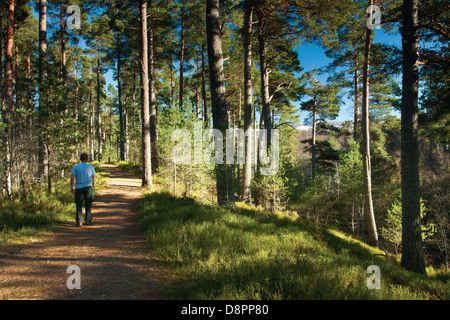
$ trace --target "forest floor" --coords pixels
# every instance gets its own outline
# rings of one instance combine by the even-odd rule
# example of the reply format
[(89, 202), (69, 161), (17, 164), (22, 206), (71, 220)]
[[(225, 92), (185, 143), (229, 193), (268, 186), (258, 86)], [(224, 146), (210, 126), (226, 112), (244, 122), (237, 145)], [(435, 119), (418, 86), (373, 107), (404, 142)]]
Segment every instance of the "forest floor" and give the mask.
[[(54, 299), (101, 299), (107, 300), (160, 299), (158, 283), (169, 276), (159, 265), (158, 260), (153, 257), (147, 243), (140, 234), (137, 214), (145, 189), (141, 187), (141, 180), (113, 165), (103, 165), (103, 169), (111, 175), (107, 185), (97, 196), (92, 209), (92, 225), (76, 227), (75, 219), (57, 228), (48, 236), (37, 242), (25, 245), (0, 247), (0, 299), (35, 299), (39, 300)], [(74, 264), (80, 268), (81, 289), (68, 289), (67, 282), (73, 283), (73, 271), (68, 272), (68, 268)]]

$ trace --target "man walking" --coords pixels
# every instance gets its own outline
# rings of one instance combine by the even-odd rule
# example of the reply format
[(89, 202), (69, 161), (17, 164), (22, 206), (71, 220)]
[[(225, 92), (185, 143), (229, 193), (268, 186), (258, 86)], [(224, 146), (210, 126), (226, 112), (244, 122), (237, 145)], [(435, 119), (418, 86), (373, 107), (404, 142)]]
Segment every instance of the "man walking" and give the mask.
[[(75, 194), (76, 212), (76, 220), (77, 226), (81, 227), (83, 214), (82, 215), (83, 201), (85, 206), (85, 223), (90, 226), (92, 219), (91, 210), (94, 197), (94, 190), (96, 179), (96, 175), (95, 168), (91, 165), (87, 163), (88, 159), (88, 155), (84, 153), (80, 156), (81, 163), (74, 166), (71, 175), (70, 186), (71, 184), (71, 192)], [(74, 187), (74, 182), (75, 184), (75, 190)]]

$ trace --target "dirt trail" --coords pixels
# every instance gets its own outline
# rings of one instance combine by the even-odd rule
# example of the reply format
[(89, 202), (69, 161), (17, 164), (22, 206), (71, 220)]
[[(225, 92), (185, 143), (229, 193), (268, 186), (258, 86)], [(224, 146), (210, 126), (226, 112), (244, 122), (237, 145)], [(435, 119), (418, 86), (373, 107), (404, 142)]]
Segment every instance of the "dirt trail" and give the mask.
[[(150, 251), (146, 243), (139, 233), (138, 220), (136, 215), (144, 190), (141, 186), (141, 180), (111, 165), (104, 165), (104, 170), (111, 174), (109, 183), (97, 197), (92, 210), (93, 224), (89, 226), (75, 227), (75, 220), (58, 228), (48, 237), (41, 241), (29, 245), (4, 248), (0, 250), (0, 299), (118, 299), (122, 300), (139, 299), (160, 299), (157, 287), (158, 281), (166, 277), (165, 273), (158, 267), (158, 263), (149, 255)], [(67, 272), (67, 268), (73, 264), (80, 268), (81, 289), (68, 289), (66, 282), (73, 275)]]

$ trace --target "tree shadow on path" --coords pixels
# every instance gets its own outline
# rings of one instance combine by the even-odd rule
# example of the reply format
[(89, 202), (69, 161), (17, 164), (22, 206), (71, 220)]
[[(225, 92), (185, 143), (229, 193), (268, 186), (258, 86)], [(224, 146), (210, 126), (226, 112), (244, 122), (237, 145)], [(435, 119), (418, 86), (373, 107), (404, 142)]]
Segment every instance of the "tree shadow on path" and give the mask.
[[(155, 258), (151, 256), (150, 248), (140, 234), (137, 213), (145, 188), (141, 187), (140, 179), (112, 165), (103, 165), (104, 170), (110, 173), (110, 179), (107, 185), (96, 198), (92, 210), (93, 224), (89, 226), (75, 227), (75, 220), (60, 227), (42, 241), (24, 246), (17, 246), (12, 249), (0, 251), (0, 299), (112, 299), (116, 300), (147, 299), (160, 299), (158, 283), (167, 277)], [(66, 271), (70, 265), (77, 265), (80, 269), (81, 289), (68, 289), (67, 282), (72, 275)]]

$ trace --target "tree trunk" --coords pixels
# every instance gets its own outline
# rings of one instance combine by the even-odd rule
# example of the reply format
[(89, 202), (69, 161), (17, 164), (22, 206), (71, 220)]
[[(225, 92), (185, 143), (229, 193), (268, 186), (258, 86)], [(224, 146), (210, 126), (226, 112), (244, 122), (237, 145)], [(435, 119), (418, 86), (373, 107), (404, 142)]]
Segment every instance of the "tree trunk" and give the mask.
[[(3, 66), (3, 44), (4, 38), (3, 27), (3, 23), (2, 14), (0, 14), (0, 65), (1, 66)], [(0, 106), (3, 111), (4, 104), (4, 100), (3, 91), (1, 95), (0, 93)], [(4, 88), (3, 84), (4, 80), (3, 78), (4, 77), (0, 78), (0, 89), (1, 91), (3, 87)], [(0, 75), (5, 70), (3, 69), (0, 67)]]
[(402, 98), (401, 129), (401, 181), (402, 203), (402, 252), (401, 265), (406, 269), (421, 274), (426, 274), (422, 243), (420, 209), (419, 151), (418, 138), (418, 117), (419, 45), (418, 22), (418, 0), (404, 0), (403, 5), (403, 26), (402, 33), (403, 67)]
[(124, 127), (124, 116), (122, 98), (122, 88), (121, 65), (121, 39), (120, 35), (118, 39), (117, 58), (117, 68), (118, 96), (119, 118), (119, 157), (121, 161), (125, 161), (125, 150)]
[[(73, 109), (75, 122), (78, 123), (78, 110), (79, 90), (79, 69), (78, 65), (79, 63), (78, 58), (75, 66), (76, 70), (75, 83), (76, 86), (75, 91), (75, 99)], [(78, 159), (79, 155), (79, 151), (77, 147), (75, 150), (75, 158)], [(79, 144), (79, 139), (77, 135), (76, 140), (76, 142), (75, 142), (78, 147)], [(77, 47), (76, 50), (74, 51), (77, 51)]]
[(46, 0), (40, 0), (39, 13), (39, 58), (38, 62), (39, 76), (39, 118), (40, 128), (38, 146), (39, 149), (38, 154), (38, 176), (42, 179), (48, 178), (49, 173), (48, 170), (48, 162), (47, 137), (46, 139), (47, 132), (46, 127), (48, 120), (47, 90), (46, 82), (47, 72), (47, 4)]
[(125, 101), (124, 105), (123, 103), (123, 120), (124, 132), (123, 131), (124, 138), (124, 161), (129, 161), (129, 146), (128, 127), (128, 121), (129, 123), (128, 116), (128, 110), (129, 108), (128, 101)]
[[(196, 118), (197, 120), (201, 119), (200, 116), (201, 111), (200, 104), (200, 87), (197, 82), (196, 85), (196, 103), (195, 101), (196, 109)], [(198, 54), (197, 56), (196, 63), (196, 70), (195, 72), (197, 77), (199, 75), (201, 71), (200, 68), (200, 62), (201, 58)]]
[(95, 112), (94, 111), (94, 105), (92, 97), (93, 93), (92, 94), (93, 89), (91, 85), (90, 91), (89, 102), (89, 117), (90, 115), (89, 124), (89, 139), (90, 157), (90, 161), (94, 160), (95, 158), (95, 133), (94, 116)]
[(312, 135), (312, 146), (311, 144), (312, 149), (311, 170), (311, 175), (314, 180), (315, 175), (316, 163), (316, 117), (317, 97), (317, 92), (315, 91), (314, 93), (313, 110)]
[(266, 24), (264, 14), (260, 11), (258, 11), (259, 26), (258, 31), (259, 52), (260, 58), (261, 87), (261, 94), (262, 112), (261, 116), (263, 120), (261, 123), (261, 128), (267, 129), (267, 150), (271, 149), (270, 148), (271, 142), (271, 135), (272, 123), (270, 105), (269, 82), (269, 74), (267, 62), (267, 41), (265, 32)]
[(202, 81), (202, 89), (203, 109), (203, 121), (204, 127), (207, 127), (208, 123), (208, 113), (207, 106), (206, 89), (205, 70), (205, 61), (204, 46), (202, 43), (201, 50), (201, 65), (202, 71), (201, 69)]
[(171, 77), (170, 81), (171, 89), (171, 100), (170, 98), (171, 103), (171, 107), (174, 107), (175, 105), (175, 87), (174, 72), (173, 68), (172, 55), (170, 58), (169, 69), (170, 67), (170, 75)]
[(60, 17), (61, 37), (60, 41), (61, 45), (61, 75), (63, 86), (63, 92), (64, 108), (63, 112), (66, 113), (68, 112), (68, 108), (67, 87), (67, 80), (66, 51), (65, 30), (64, 9), (63, 2), (61, 2), (60, 5)]
[(354, 63), (354, 113), (353, 132), (353, 136), (356, 142), (357, 141), (359, 140), (358, 135), (359, 137), (359, 119), (360, 115), (359, 106), (359, 70), (358, 55), (356, 45), (354, 47), (355, 56)]
[(11, 173), (12, 169), (12, 147), (11, 143), (12, 137), (12, 127), (11, 123), (12, 119), (12, 114), (14, 102), (13, 95), (13, 51), (14, 23), (14, 18), (15, 4), (14, 0), (10, 0), (8, 4), (7, 26), (6, 31), (5, 58), (4, 75), (5, 73), (4, 88), (4, 102), (2, 110), (2, 115), (3, 121), (6, 126), (5, 131), (6, 146), (5, 155), (5, 160), (6, 166), (5, 170), (6, 179), (5, 183), (7, 195), (11, 198), (13, 197), (12, 184), (12, 177)]
[[(225, 137), (225, 133), (228, 128), (229, 122), (226, 103), (223, 63), (222, 46), (222, 39), (219, 24), (219, 0), (207, 0), (206, 12), (207, 32), (208, 53), (209, 63), (211, 96), (212, 106), (213, 124), (214, 128), (220, 130), (221, 134)], [(232, 166), (225, 164), (225, 151), (223, 154), (223, 164), (216, 164), (216, 178), (217, 186), (218, 204), (222, 206), (227, 205), (234, 205), (234, 199), (232, 170)], [(223, 140), (223, 150), (225, 150), (225, 138)]]
[(181, 16), (181, 34), (180, 39), (181, 41), (180, 59), (180, 73), (179, 94), (179, 106), (181, 110), (183, 106), (183, 102), (184, 80), (184, 67), (185, 45), (185, 10), (184, 5), (185, 7), (185, 1), (182, 1)]
[[(14, 43), (14, 53), (13, 55), (15, 58), (13, 69), (14, 73), (13, 79), (13, 93), (15, 93), (15, 98), (13, 98), (14, 103), (12, 104), (14, 105), (13, 110), (17, 106), (18, 109), (23, 108), (22, 93), (23, 95), (19, 73), (19, 54), (18, 50), (17, 43)], [(19, 119), (16, 120), (20, 121)]]
[(251, 76), (252, 56), (252, 26), (253, 8), (250, 0), (247, 0), (245, 4), (244, 35), (244, 47), (245, 51), (244, 64), (244, 132), (246, 133), (245, 138), (246, 143), (245, 148), (245, 156), (244, 171), (242, 197), (244, 202), (248, 203), (252, 203), (251, 194), (252, 170), (252, 144), (253, 138), (250, 133), (252, 128), (252, 80)]
[(151, 162), (151, 151), (150, 128), (150, 118), (149, 95), (148, 59), (148, 44), (147, 21), (147, 0), (140, 0), (141, 26), (141, 94), (142, 98), (141, 105), (142, 140), (142, 157), (143, 172), (142, 185), (152, 187)]
[(148, 54), (149, 62), (149, 93), (150, 115), (150, 126), (151, 148), (151, 165), (152, 173), (156, 172), (158, 164), (157, 159), (157, 123), (156, 104), (155, 83), (154, 60), (153, 30), (150, 25), (148, 32), (148, 38), (149, 50)]
[[(100, 102), (100, 96), (101, 92), (100, 83), (100, 59), (98, 56), (97, 61), (97, 129), (98, 147), (97, 151), (98, 151), (97, 159), (100, 163), (102, 160), (102, 110)], [(99, 56), (99, 51), (98, 54)]]
[[(369, 240), (369, 244), (372, 246), (377, 246), (378, 242), (378, 237), (376, 225), (373, 205), (371, 181), (371, 170), (370, 147), (369, 116), (369, 82), (370, 60), (370, 56), (372, 39), (372, 30), (366, 27), (365, 52), (363, 76), (363, 91), (362, 114), (362, 146), (363, 168), (364, 196), (365, 202), (364, 200)], [(373, 5), (373, 0), (369, 0), (369, 6)]]
[[(137, 75), (136, 66), (136, 60), (134, 60), (133, 63), (133, 84), (132, 99), (133, 103), (132, 104), (132, 112), (131, 129), (134, 130), (136, 125), (136, 77), (137, 79), (136, 73)], [(125, 134), (127, 143), (126, 141), (127, 149), (129, 144), (128, 137), (127, 129), (128, 127), (127, 122), (124, 123), (126, 123), (125, 127), (126, 135)], [(128, 158), (128, 153), (126, 151), (127, 156), (127, 160)], [(128, 113), (126, 113), (127, 117)]]

